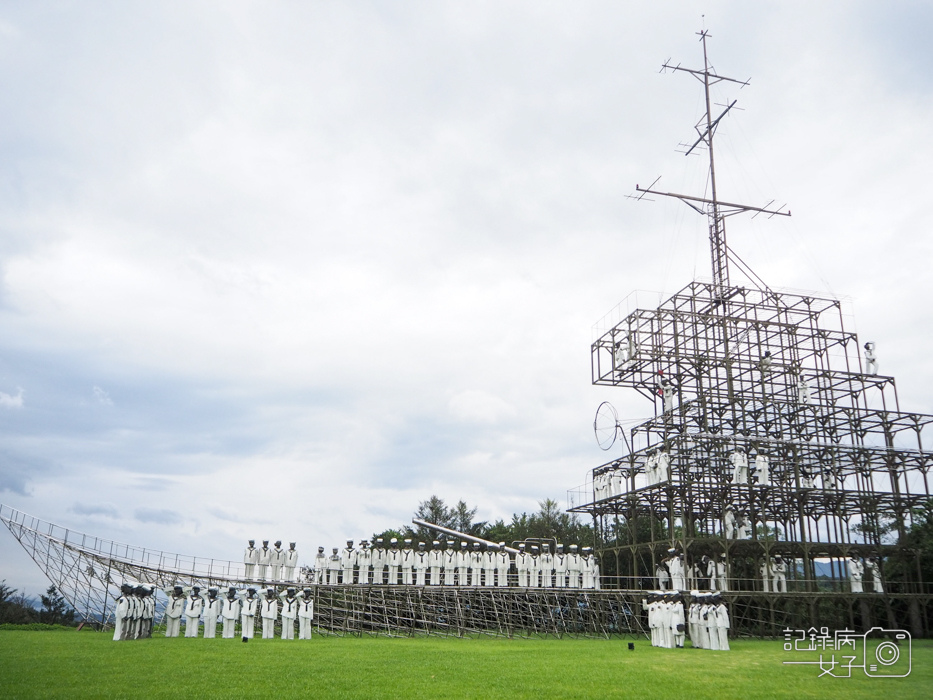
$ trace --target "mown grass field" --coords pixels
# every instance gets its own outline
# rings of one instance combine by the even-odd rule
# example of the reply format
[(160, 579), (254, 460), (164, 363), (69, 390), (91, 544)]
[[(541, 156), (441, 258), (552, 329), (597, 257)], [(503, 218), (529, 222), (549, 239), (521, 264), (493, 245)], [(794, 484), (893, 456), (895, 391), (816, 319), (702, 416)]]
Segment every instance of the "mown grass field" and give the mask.
[(537, 639), (346, 638), (318, 637), (310, 641), (197, 639), (155, 637), (149, 640), (113, 643), (109, 635), (86, 631), (0, 631), (0, 698), (336, 698), (670, 698), (755, 700), (759, 698), (933, 698), (933, 640), (913, 640), (913, 670), (907, 678), (867, 678), (861, 670), (851, 679), (820, 678), (816, 666), (785, 666), (782, 661), (807, 659), (803, 654), (785, 652), (781, 641), (736, 641), (731, 652), (653, 649), (646, 641), (636, 641), (634, 651), (629, 651), (625, 640)]

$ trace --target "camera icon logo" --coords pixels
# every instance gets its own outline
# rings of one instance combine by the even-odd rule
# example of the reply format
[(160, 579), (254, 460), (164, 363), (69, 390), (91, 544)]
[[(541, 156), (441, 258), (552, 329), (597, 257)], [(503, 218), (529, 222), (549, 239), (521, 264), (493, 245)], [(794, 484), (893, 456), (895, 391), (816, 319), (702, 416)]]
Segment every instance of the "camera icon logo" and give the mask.
[[(864, 634), (863, 641), (863, 649), (864, 669), (867, 676), (874, 677), (905, 677), (910, 674), (912, 658), (911, 647), (911, 636), (906, 630), (889, 630), (878, 627), (874, 627)], [(881, 637), (885, 637), (875, 647), (873, 638)]]

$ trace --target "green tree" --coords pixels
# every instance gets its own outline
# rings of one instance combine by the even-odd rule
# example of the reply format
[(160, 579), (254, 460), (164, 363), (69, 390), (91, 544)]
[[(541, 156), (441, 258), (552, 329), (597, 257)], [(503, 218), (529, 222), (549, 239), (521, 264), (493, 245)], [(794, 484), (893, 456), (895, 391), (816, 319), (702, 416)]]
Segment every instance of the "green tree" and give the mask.
[(51, 585), (47, 590), (45, 595), (40, 596), (42, 608), (39, 614), (40, 621), (49, 624), (71, 625), (74, 621), (75, 611), (71, 609), (66, 600), (57, 589), (55, 585)]

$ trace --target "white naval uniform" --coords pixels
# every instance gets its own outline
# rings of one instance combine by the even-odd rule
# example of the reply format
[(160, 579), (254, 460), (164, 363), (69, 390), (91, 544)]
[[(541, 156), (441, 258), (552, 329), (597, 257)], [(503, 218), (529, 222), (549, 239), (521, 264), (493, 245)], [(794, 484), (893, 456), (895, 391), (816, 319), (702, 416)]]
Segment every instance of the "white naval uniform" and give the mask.
[(730, 457), (733, 467), (732, 484), (748, 484), (748, 461), (747, 456), (743, 451), (735, 450)]
[(400, 550), (400, 567), (403, 585), (413, 585), (414, 581), (413, 573), (414, 557), (414, 550), (407, 547)]
[(772, 562), (773, 582), (773, 592), (780, 593), (787, 593), (786, 576), (787, 565), (783, 560), (780, 562)]
[(204, 638), (214, 638), (216, 635), (216, 630), (219, 614), (220, 616), (222, 606), (220, 597), (212, 599), (205, 599), (204, 616)]
[(455, 585), (455, 570), (459, 556), (459, 554), (449, 546), (443, 553), (444, 575), (444, 585)]
[(246, 579), (250, 580), (254, 578), (256, 574), (256, 568), (259, 562), (259, 549), (255, 547), (247, 547), (244, 552), (245, 576)]
[(314, 613), (314, 598), (305, 599), (303, 596), (298, 598), (298, 602), (299, 640), (311, 639), (312, 629), (312, 624)]
[(736, 529), (736, 519), (733, 510), (730, 509), (725, 511), (723, 518), (724, 532), (726, 539), (735, 539)]
[(509, 552), (504, 550), (502, 550), (495, 553), (496, 565), (497, 587), (507, 587), (509, 582), (508, 581), (509, 572), (511, 567), (511, 558)]
[(282, 600), (281, 615), (282, 622), (281, 639), (286, 640), (294, 640), (295, 620), (298, 614), (299, 602), (298, 597), (288, 598), (287, 591), (279, 596)]
[(186, 620), (185, 637), (197, 637), (200, 617), (204, 607), (204, 600), (200, 594), (196, 595), (192, 592), (186, 597), (185, 616)]
[(274, 627), (279, 611), (277, 599), (268, 600), (270, 599), (263, 597), (260, 604), (260, 614), (262, 618), (262, 639), (270, 639), (274, 638)]
[(849, 559), (848, 561), (850, 584), (852, 593), (863, 593), (863, 578), (864, 568), (861, 562), (855, 559)]
[(729, 617), (727, 609), (723, 603), (719, 603), (715, 608), (715, 623), (718, 646), (718, 650), (730, 650), (728, 638), (728, 632), (730, 625)]
[(770, 561), (766, 558), (760, 565), (759, 569), (764, 592), (769, 592), (769, 583), (771, 579)]
[(399, 582), (399, 573), (402, 559), (401, 552), (398, 548), (391, 548), (386, 553), (386, 563), (388, 571), (388, 585), (397, 585)]
[(702, 648), (699, 631), (700, 617), (700, 603), (694, 602), (689, 606), (688, 615), (688, 627), (691, 643), (694, 648)]
[(702, 606), (701, 615), (701, 633), (706, 644), (705, 648), (713, 650), (719, 650), (719, 636), (717, 630), (716, 613), (716, 606), (710, 603)]
[(387, 559), (386, 549), (379, 547), (375, 547), (372, 550), (373, 584), (378, 585), (382, 585), (384, 581), (384, 570)]
[(144, 601), (145, 607), (144, 623), (145, 625), (144, 636), (151, 639), (153, 623), (155, 613), (155, 608), (156, 602), (154, 592), (150, 592), (146, 597)]
[(569, 588), (580, 589), (580, 579), (582, 564), (579, 554), (571, 552), (567, 558), (567, 563), (569, 584)]
[(430, 561), (430, 553), (426, 551), (414, 551), (414, 560), (412, 565), (412, 569), (414, 574), (414, 584), (418, 586), (426, 586), (427, 571)]
[(721, 591), (728, 591), (727, 568), (726, 563), (720, 560), (715, 563), (715, 578), (714, 589), (717, 589)]
[(252, 638), (254, 635), (254, 628), (255, 618), (260, 600), (258, 597), (249, 598), (247, 592), (244, 591), (239, 594), (242, 601), (242, 605), (240, 613), (241, 625), (241, 635), (245, 638)]
[(491, 587), (495, 585), (494, 580), (496, 565), (496, 551), (488, 550), (483, 553), (482, 559), (483, 579), (483, 587)]
[(662, 451), (657, 455), (655, 467), (656, 478), (657, 482), (669, 481), (671, 477), (670, 455), (667, 451)]
[(186, 597), (181, 597), (175, 598), (173, 587), (165, 589), (168, 599), (164, 613), (166, 628), (165, 637), (175, 637), (179, 636), (181, 618), (183, 613)]
[(285, 551), (277, 547), (272, 550), (270, 559), (271, 571), (271, 579), (275, 581), (281, 580), (282, 570), (285, 563)]
[(298, 554), (297, 550), (290, 549), (285, 551), (284, 576), (284, 581), (293, 582), (295, 578), (295, 573), (298, 563)]
[(222, 600), (221, 611), (221, 616), (223, 620), (223, 629), (222, 634), (223, 638), (234, 638), (236, 635), (236, 621), (239, 616), (242, 605), (238, 597), (236, 597), (232, 600), (225, 596)]
[(541, 564), (540, 559), (540, 555), (532, 553), (529, 558), (528, 562), (529, 580), (529, 587), (540, 587)]
[(115, 612), (115, 626), (114, 630), (113, 641), (119, 641), (123, 640), (124, 627), (130, 612), (130, 602), (128, 596), (122, 594), (117, 600)]
[(465, 548), (461, 548), (462, 550), (456, 553), (455, 564), (455, 573), (458, 586), (464, 586), (468, 585), (468, 571), (471, 559), (470, 554)]
[(658, 582), (658, 590), (667, 590), (669, 586), (670, 576), (668, 569), (663, 560), (656, 567), (656, 575)]
[(353, 583), (353, 573), (354, 567), (358, 562), (358, 554), (356, 549), (345, 547), (341, 552), (342, 584), (347, 585)]
[(327, 555), (319, 551), (315, 558), (315, 582), (319, 584), (326, 584)]
[(338, 585), (338, 579), (341, 568), (341, 559), (339, 554), (333, 554), (328, 558), (327, 565), (327, 585)]
[(598, 589), (598, 564), (594, 554), (590, 553), (583, 561), (583, 583), (582, 587), (586, 589)]
[(372, 564), (372, 551), (368, 547), (357, 550), (356, 561), (358, 568), (358, 583), (362, 585), (368, 584), (370, 580), (370, 568)]
[(269, 567), (272, 562), (272, 549), (267, 547), (259, 548), (259, 563), (257, 569), (257, 578), (262, 579), (266, 579)]
[(428, 562), (430, 569), (430, 585), (435, 586), (441, 584), (441, 573), (443, 566), (443, 551), (439, 549), (432, 549), (429, 553)]
[(671, 604), (670, 624), (671, 632), (673, 639), (674, 647), (679, 648), (684, 648), (685, 630), (678, 629), (678, 626), (685, 626), (685, 619), (684, 608), (682, 602), (676, 601)]
[(567, 568), (567, 554), (559, 552), (554, 555), (555, 588), (566, 588)]
[(515, 564), (517, 571), (517, 585), (520, 587), (529, 587), (529, 573), (530, 555), (523, 551), (520, 551), (515, 557)]
[(685, 590), (685, 576), (683, 560), (678, 556), (672, 556), (668, 563), (668, 568), (670, 572), (673, 590)]
[(541, 585), (545, 588), (552, 588), (553, 586), (554, 556), (549, 552), (545, 553), (542, 553), (539, 558), (539, 563), (541, 574)]
[(770, 467), (768, 455), (758, 454), (755, 459), (756, 480), (759, 485), (770, 485), (770, 480), (769, 469)]

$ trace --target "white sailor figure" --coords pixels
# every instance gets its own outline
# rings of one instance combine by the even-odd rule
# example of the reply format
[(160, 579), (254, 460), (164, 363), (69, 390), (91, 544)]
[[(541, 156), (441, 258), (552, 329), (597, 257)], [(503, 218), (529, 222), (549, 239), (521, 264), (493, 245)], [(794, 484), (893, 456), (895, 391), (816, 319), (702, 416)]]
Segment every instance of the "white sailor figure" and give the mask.
[(240, 613), (241, 617), (241, 634), (244, 639), (251, 639), (254, 635), (254, 626), (255, 618), (258, 608), (260, 602), (255, 588), (250, 587), (245, 591), (240, 593), (242, 604)]
[(341, 582), (346, 585), (354, 583), (353, 574), (354, 567), (358, 562), (358, 554), (353, 545), (353, 540), (348, 540), (345, 547), (341, 552), (341, 565), (342, 577)]
[(741, 447), (737, 447), (730, 457), (733, 467), (732, 484), (748, 484), (748, 460), (745, 452)]
[(736, 535), (738, 539), (750, 539), (751, 535), (751, 521), (746, 515), (742, 514), (738, 516), (736, 524)]
[(671, 478), (671, 471), (670, 454), (664, 450), (659, 450), (656, 456), (655, 473), (657, 482), (669, 481)]
[(864, 344), (866, 368), (866, 372), (871, 375), (877, 375), (878, 371), (878, 363), (875, 348), (875, 343), (870, 341)]
[(802, 373), (798, 375), (797, 388), (797, 402), (803, 404), (810, 404), (810, 386), (808, 381)]
[(132, 595), (133, 604), (132, 617), (132, 626), (130, 633), (129, 639), (139, 639), (142, 635), (144, 611), (144, 589), (142, 585), (133, 586)]
[(727, 564), (727, 556), (725, 553), (721, 553), (715, 567), (716, 572), (715, 583), (715, 588), (721, 591), (728, 591)]
[(714, 633), (717, 637), (717, 649), (726, 651), (730, 650), (728, 638), (728, 631), (730, 627), (730, 623), (728, 611), (720, 595), (717, 594), (713, 596), (713, 627), (710, 631), (711, 637)]
[(259, 551), (259, 562), (257, 568), (257, 578), (263, 580), (267, 578), (269, 572), (269, 568), (272, 562), (272, 551), (269, 547), (269, 540), (263, 540), (263, 545)]
[(542, 543), (542, 551), (539, 560), (539, 564), (541, 572), (541, 585), (545, 588), (552, 588), (554, 584), (553, 582), (554, 568), (554, 557), (551, 553), (549, 543), (546, 542)]
[(496, 551), (497, 547), (494, 545), (488, 545), (486, 549), (482, 554), (483, 587), (491, 587), (495, 585), (494, 581), (496, 566)]
[(215, 638), (218, 619), (221, 613), (222, 606), (222, 602), (218, 597), (219, 590), (213, 587), (208, 589), (208, 594), (204, 606), (204, 638)]
[(275, 623), (278, 617), (279, 611), (278, 601), (276, 599), (275, 590), (272, 588), (267, 588), (265, 594), (265, 598), (261, 601), (260, 608), (260, 615), (262, 619), (262, 639), (273, 639)]
[(672, 548), (668, 550), (668, 569), (670, 573), (673, 590), (678, 591), (685, 590), (686, 588), (684, 559), (682, 554), (678, 553), (676, 549)]
[(399, 581), (399, 574), (401, 563), (401, 553), (398, 546), (398, 539), (393, 537), (390, 541), (390, 546), (387, 552), (386, 562), (388, 571), (388, 585), (397, 585)]
[(540, 562), (540, 551), (538, 545), (532, 545), (531, 552), (528, 562), (529, 586), (532, 587), (540, 587), (540, 582), (541, 569)]
[(848, 558), (848, 568), (851, 590), (852, 593), (863, 593), (863, 581), (864, 567), (860, 560), (854, 557)]
[(657, 563), (655, 572), (658, 583), (658, 589), (662, 591), (668, 590), (670, 583), (670, 573), (668, 567), (668, 558), (666, 557)]
[(772, 590), (776, 593), (786, 593), (787, 589), (786, 576), (787, 568), (786, 564), (781, 555), (775, 555), (772, 565), (773, 579), (773, 585)]
[(691, 590), (691, 603), (687, 612), (687, 618), (689, 635), (693, 648), (702, 648), (699, 631), (700, 617), (700, 612), (699, 591)]
[(339, 576), (341, 569), (341, 557), (337, 547), (332, 547), (332, 555), (328, 558), (327, 565), (327, 584), (333, 586), (338, 585), (339, 581)]
[(555, 586), (558, 588), (565, 588), (567, 581), (567, 556), (564, 552), (563, 544), (558, 543), (556, 546), (556, 552), (553, 559), (554, 575)]
[(464, 586), (468, 585), (468, 570), (471, 562), (471, 558), (466, 541), (460, 541), (460, 549), (457, 553), (455, 567), (455, 573), (458, 586)]
[(883, 586), (880, 563), (878, 557), (872, 557), (867, 560), (867, 574), (872, 578), (873, 593), (883, 593)]
[(328, 559), (323, 546), (319, 546), (314, 562), (314, 579), (317, 584), (326, 584), (326, 577), (327, 563)]
[(517, 573), (517, 585), (520, 587), (529, 587), (529, 572), (530, 556), (525, 552), (526, 546), (524, 543), (520, 543), (518, 547), (519, 551), (515, 558), (515, 565)]
[(185, 616), (186, 620), (185, 637), (197, 637), (200, 618), (204, 608), (204, 599), (201, 594), (199, 586), (193, 586), (186, 590)]
[(594, 554), (591, 547), (584, 547), (582, 561), (582, 588), (587, 589), (596, 589), (598, 577), (598, 565)]
[(672, 597), (670, 608), (670, 626), (673, 642), (675, 648), (684, 648), (684, 643), (686, 632), (686, 622), (682, 596), (678, 593)]
[(418, 550), (414, 552), (413, 557), (412, 571), (414, 576), (414, 584), (418, 586), (426, 586), (427, 574), (430, 563), (430, 556), (426, 548), (426, 542), (419, 541), (418, 546)]
[(762, 356), (759, 362), (759, 368), (762, 374), (765, 375), (769, 373), (771, 369), (773, 363), (773, 359), (770, 351), (766, 351)]
[(356, 559), (358, 570), (358, 583), (364, 585), (370, 583), (370, 569), (372, 565), (372, 551), (369, 547), (369, 542), (363, 539), (360, 543), (360, 548), (357, 553)]
[(256, 568), (259, 563), (260, 554), (258, 549), (255, 546), (255, 540), (249, 540), (248, 545), (244, 552), (245, 576), (246, 579), (251, 580), (256, 576)]
[(284, 581), (293, 582), (295, 577), (295, 571), (298, 565), (298, 555), (295, 542), (290, 542), (289, 549), (285, 552), (284, 575)]
[(412, 548), (412, 539), (405, 539), (403, 548), (400, 553), (400, 569), (402, 577), (402, 585), (413, 585), (414, 581), (414, 574), (415, 554)]
[(222, 602), (221, 615), (223, 621), (222, 634), (223, 638), (235, 638), (236, 634), (236, 623), (241, 611), (242, 605), (236, 588), (230, 587), (227, 592), (226, 596)]
[(800, 471), (800, 476), (801, 486), (804, 488), (814, 488), (814, 474), (809, 468), (805, 466), (801, 466)]
[(429, 584), (433, 586), (441, 585), (441, 573), (443, 569), (443, 552), (440, 541), (434, 540), (432, 543), (432, 548), (428, 554), (428, 563), (430, 574)]
[(484, 556), (479, 543), (474, 541), (473, 546), (473, 550), (471, 554), (470, 567), (470, 584), (473, 586), (480, 586), (482, 573)]
[(673, 411), (673, 407), (675, 392), (674, 384), (669, 379), (662, 382), (661, 388), (663, 408), (664, 413), (669, 413)]
[(119, 641), (123, 640), (124, 628), (128, 626), (128, 621), (131, 611), (131, 604), (130, 599), (133, 589), (130, 584), (126, 583), (121, 585), (121, 595), (118, 597), (115, 610), (115, 623), (113, 641)]
[(769, 557), (765, 556), (759, 566), (760, 576), (762, 580), (762, 590), (765, 592), (769, 592), (770, 588), (769, 583), (772, 577), (771, 563)]
[(183, 588), (179, 584), (163, 590), (169, 598), (164, 612), (164, 616), (166, 623), (165, 637), (179, 637), (181, 619), (184, 609), (186, 598)]
[(582, 571), (582, 562), (577, 550), (578, 550), (577, 544), (571, 544), (567, 562), (568, 570), (568, 587), (575, 589), (580, 588), (580, 579)]
[(445, 548), (443, 552), (443, 569), (444, 585), (451, 586), (455, 585), (456, 581), (455, 575), (459, 554), (456, 550), (452, 540), (446, 540)]
[(727, 505), (723, 515), (723, 527), (725, 538), (729, 540), (734, 539), (736, 534), (736, 518), (733, 504)]
[(144, 636), (147, 638), (151, 638), (156, 608), (155, 587), (151, 585), (147, 587), (145, 599), (145, 611), (144, 618), (146, 626)]
[(281, 613), (281, 639), (286, 640), (294, 640), (295, 621), (298, 615), (299, 606), (300, 606), (296, 588), (290, 587), (278, 595), (282, 602)]
[[(304, 640), (311, 639), (312, 631), (312, 624), (314, 613), (314, 603), (311, 588), (305, 588), (298, 600), (299, 640)], [(367, 583), (363, 580), (362, 583)]]
[(387, 553), (384, 545), (384, 541), (381, 537), (376, 539), (375, 544), (372, 549), (373, 584), (381, 586), (384, 582), (384, 573), (387, 560)]
[(275, 581), (281, 580), (282, 571), (284, 567), (286, 558), (285, 553), (281, 546), (283, 542), (279, 541), (276, 541), (270, 557), (271, 573), (271, 579)]
[(755, 458), (755, 474), (758, 485), (765, 486), (770, 484), (770, 476), (769, 472), (770, 466), (768, 455), (761, 451), (759, 451)]
[(496, 587), (508, 587), (509, 583), (509, 575), (511, 567), (511, 558), (510, 554), (505, 548), (505, 542), (499, 542), (495, 555)]

